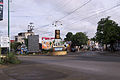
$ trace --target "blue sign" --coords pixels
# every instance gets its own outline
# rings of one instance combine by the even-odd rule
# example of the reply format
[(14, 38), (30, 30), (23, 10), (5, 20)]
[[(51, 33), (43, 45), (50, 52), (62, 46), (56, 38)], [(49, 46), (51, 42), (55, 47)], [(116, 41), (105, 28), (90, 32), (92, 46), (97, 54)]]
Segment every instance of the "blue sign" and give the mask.
[(55, 50), (56, 51), (63, 51), (63, 47), (58, 47), (54, 48)]

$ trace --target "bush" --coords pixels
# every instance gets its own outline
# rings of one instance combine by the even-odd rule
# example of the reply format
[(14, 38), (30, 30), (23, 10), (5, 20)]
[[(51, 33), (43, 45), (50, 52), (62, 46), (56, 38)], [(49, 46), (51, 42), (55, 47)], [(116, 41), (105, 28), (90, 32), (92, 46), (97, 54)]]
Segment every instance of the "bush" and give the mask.
[(0, 64), (5, 64), (6, 62), (5, 58), (1, 58)]
[(14, 53), (9, 53), (6, 57), (2, 58), (1, 59), (0, 64), (10, 64), (8, 63), (13, 64), (20, 64), (21, 62), (15, 55)]
[(16, 64), (18, 64), (22, 62), (16, 57), (14, 53), (9, 53), (7, 59), (7, 63)]

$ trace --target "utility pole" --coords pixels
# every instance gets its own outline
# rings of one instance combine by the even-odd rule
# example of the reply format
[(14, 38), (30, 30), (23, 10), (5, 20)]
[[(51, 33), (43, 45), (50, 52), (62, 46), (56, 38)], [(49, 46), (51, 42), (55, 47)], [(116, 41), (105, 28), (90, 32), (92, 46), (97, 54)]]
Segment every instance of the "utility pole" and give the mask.
[(10, 51), (10, 0), (8, 0), (8, 32), (9, 44), (9, 53)]
[[(0, 0), (0, 21), (4, 20), (3, 19), (3, 0)], [(1, 61), (1, 34), (0, 36), (0, 63)], [(0, 31), (0, 33), (1, 33), (1, 32)]]

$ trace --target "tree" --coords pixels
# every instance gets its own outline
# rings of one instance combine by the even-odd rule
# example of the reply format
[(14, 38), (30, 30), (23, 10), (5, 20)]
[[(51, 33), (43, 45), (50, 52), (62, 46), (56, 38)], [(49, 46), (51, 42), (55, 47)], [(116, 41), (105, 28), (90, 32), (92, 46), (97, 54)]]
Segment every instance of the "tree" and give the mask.
[(105, 45), (110, 44), (111, 49), (114, 50), (114, 46), (113, 48), (114, 43), (118, 40), (120, 40), (120, 28), (116, 22), (112, 20), (110, 20), (110, 17), (106, 17), (108, 18), (102, 18), (98, 23), (97, 31), (96, 35), (96, 39), (99, 43), (103, 44), (107, 44)]
[(96, 37), (94, 37), (89, 40), (91, 40), (95, 42), (96, 42)]
[(15, 43), (11, 43), (11, 50), (12, 48), (15, 52), (16, 51), (18, 47), (22, 45), (20, 42), (13, 42)]
[(63, 40), (67, 41), (71, 41), (71, 39), (73, 35), (73, 33), (72, 32), (68, 32), (65, 39)]
[(24, 39), (25, 43), (25, 45), (28, 49), (28, 39), (26, 38)]
[(72, 39), (72, 44), (73, 46), (77, 46), (86, 45), (88, 40), (88, 38), (85, 33), (79, 32), (74, 35), (73, 36), (71, 39)]

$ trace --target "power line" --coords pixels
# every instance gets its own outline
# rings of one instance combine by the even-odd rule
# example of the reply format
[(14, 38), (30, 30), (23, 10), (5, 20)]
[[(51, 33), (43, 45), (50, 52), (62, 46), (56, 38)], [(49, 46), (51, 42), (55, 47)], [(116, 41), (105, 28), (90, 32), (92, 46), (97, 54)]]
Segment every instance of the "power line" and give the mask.
[[(57, 20), (58, 21), (63, 19), (68, 16), (72, 14), (78, 10), (83, 7), (87, 4), (93, 0), (89, 0), (89, 1), (85, 3), (81, 6), (76, 9), (67, 15), (66, 15), (63, 17)], [(29, 16), (12, 16), (15, 17), (31, 17)], [(44, 27), (47, 26), (51, 25), (51, 23), (50, 24), (44, 25), (43, 24)], [(54, 23), (54, 22), (55, 21), (51, 22)], [(68, 2), (69, 3), (71, 0)]]
[(78, 10), (86, 5), (93, 0), (90, 0), (88, 1), (81, 6), (76, 9), (68, 14), (59, 19), (58, 20), (58, 21), (63, 19), (68, 16), (72, 14)]
[[(73, 0), (69, 0), (69, 1), (63, 3), (66, 3), (61, 5), (64, 5), (59, 8), (62, 8), (64, 7), (67, 6), (67, 4), (68, 4)], [(62, 0), (61, 2), (62, 3), (64, 1)], [(60, 3), (60, 2), (59, 2), (59, 3)]]
[[(78, 10), (86, 5), (93, 0), (90, 0), (88, 1), (81, 6), (76, 9), (68, 14), (69, 15), (66, 15), (61, 18), (57, 20), (56, 21), (59, 21), (72, 14)], [(52, 24), (47, 24), (47, 26), (51, 25)], [(54, 21), (52, 23), (56, 22)], [(43, 24), (43, 26), (44, 26), (44, 25)]]
[[(86, 5), (93, 0), (90, 0), (88, 1), (81, 6), (76, 9), (67, 15), (66, 15), (63, 17), (57, 20), (58, 21), (59, 21), (72, 14), (78, 10)], [(41, 26), (41, 27), (45, 26), (44, 27), (51, 25), (52, 24), (49, 24)], [(54, 23), (53, 21), (52, 23)], [(38, 29), (38, 28), (37, 27), (37, 29)]]
[[(116, 5), (106, 10), (100, 12), (98, 13), (103, 13), (111, 10), (120, 6), (120, 4), (119, 4), (117, 5)], [(80, 21), (90, 18), (97, 15), (96, 14), (96, 13), (92, 15), (87, 17), (80, 20), (79, 21)], [(78, 21), (74, 22), (70, 24), (69, 25), (77, 23)]]

